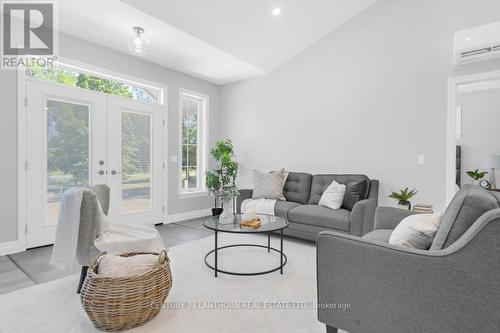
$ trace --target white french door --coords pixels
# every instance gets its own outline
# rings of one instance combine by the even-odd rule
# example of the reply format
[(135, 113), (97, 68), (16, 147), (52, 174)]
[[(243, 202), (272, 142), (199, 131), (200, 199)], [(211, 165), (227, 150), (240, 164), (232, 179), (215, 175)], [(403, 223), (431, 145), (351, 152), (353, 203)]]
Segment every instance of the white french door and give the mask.
[(148, 223), (162, 223), (164, 215), (163, 204), (164, 183), (163, 178), (163, 107), (156, 105), (150, 105), (132, 100), (127, 100), (123, 98), (108, 96), (107, 100), (108, 128), (108, 163), (110, 167), (108, 171), (108, 184), (111, 188), (110, 211), (110, 216), (119, 218), (121, 222)]
[(59, 210), (59, 204), (63, 191), (74, 186), (88, 186), (98, 184), (108, 184), (111, 189), (111, 196), (109, 216), (118, 222), (161, 223), (164, 217), (163, 130), (162, 122), (164, 110), (161, 106), (144, 103), (120, 97), (114, 97), (101, 93), (44, 82), (27, 80), (27, 126), (26, 149), (27, 163), (26, 167), (27, 179), (26, 213), (27, 219), (27, 248), (34, 247), (53, 243)]

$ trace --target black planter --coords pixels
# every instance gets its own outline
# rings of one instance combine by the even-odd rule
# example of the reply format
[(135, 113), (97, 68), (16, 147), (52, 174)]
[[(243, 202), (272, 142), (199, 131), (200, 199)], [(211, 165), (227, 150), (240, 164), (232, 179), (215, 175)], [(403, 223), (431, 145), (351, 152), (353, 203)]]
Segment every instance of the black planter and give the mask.
[(223, 208), (212, 208), (212, 215), (214, 216), (218, 216), (222, 214), (223, 210)]

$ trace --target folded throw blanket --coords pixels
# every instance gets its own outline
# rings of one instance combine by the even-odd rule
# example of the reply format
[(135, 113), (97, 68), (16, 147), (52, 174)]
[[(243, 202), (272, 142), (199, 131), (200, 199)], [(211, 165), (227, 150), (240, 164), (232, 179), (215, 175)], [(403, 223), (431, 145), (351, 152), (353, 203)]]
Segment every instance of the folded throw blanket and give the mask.
[(69, 271), (69, 272), (76, 271), (80, 266), (76, 259), (77, 246), (80, 220), (80, 209), (83, 198), (83, 192), (85, 189), (81, 187), (74, 187), (65, 191), (61, 199), (57, 224), (55, 241), (50, 263), (62, 270)]
[(247, 199), (242, 202), (241, 207), (241, 211), (243, 214), (248, 210), (254, 210), (257, 214), (261, 214), (275, 216), (274, 209), (277, 200), (273, 199), (266, 199), (262, 198), (260, 199)]

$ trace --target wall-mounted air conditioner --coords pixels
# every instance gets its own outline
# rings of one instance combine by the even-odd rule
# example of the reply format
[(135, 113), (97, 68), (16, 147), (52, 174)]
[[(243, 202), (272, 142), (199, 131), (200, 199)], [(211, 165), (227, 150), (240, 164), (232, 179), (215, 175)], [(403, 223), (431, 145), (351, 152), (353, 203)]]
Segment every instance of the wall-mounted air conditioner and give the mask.
[(455, 65), (492, 59), (493, 58), (500, 58), (500, 22), (497, 22), (456, 32), (454, 36), (454, 61)]

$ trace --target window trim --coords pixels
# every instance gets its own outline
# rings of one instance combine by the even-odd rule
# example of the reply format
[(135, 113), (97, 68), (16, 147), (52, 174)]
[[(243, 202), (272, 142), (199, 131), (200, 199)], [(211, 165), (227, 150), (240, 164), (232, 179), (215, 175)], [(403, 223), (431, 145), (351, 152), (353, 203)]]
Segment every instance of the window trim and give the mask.
[[(208, 133), (209, 123), (208, 125), (209, 113), (209, 96), (198, 92), (182, 88), (179, 89), (178, 134), (178, 194), (180, 199), (187, 198), (203, 197), (208, 195), (205, 182), (205, 175), (208, 165), (208, 159), (207, 146), (209, 137)], [(197, 159), (199, 163), (198, 176), (201, 182), (198, 188), (191, 190), (183, 190), (182, 185), (182, 176), (181, 174), (182, 166), (182, 103), (184, 95), (185, 96), (202, 100), (201, 121), (198, 132), (198, 148), (197, 150), (199, 155)]]

